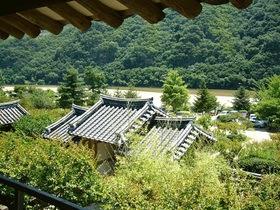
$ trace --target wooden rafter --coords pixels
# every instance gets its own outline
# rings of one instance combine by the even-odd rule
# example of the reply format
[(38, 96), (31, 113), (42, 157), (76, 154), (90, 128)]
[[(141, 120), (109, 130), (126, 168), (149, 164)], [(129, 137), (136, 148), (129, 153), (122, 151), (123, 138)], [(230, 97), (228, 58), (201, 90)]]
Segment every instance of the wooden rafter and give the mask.
[(77, 2), (86, 8), (92, 13), (96, 15), (99, 19), (103, 21), (112, 27), (115, 28), (119, 27), (123, 22), (123, 18), (121, 16), (118, 12), (103, 4), (98, 0), (76, 0)]
[(229, 3), (229, 0), (201, 0), (201, 2), (213, 5), (219, 5)]
[(189, 19), (193, 18), (197, 16), (201, 13), (202, 9), (202, 7), (198, 0), (161, 0), (161, 2), (162, 2), (169, 7), (172, 8), (178, 12), (182, 15)]
[(0, 19), (1, 20), (9, 24), (22, 31), (28, 35), (33, 38), (37, 37), (40, 33), (40, 31), (38, 27), (31, 23), (27, 20), (16, 14), (11, 14), (9, 15), (1, 16)]
[(121, 3), (127, 7), (135, 13), (139, 15), (150, 23), (156, 23), (160, 21), (165, 17), (165, 13), (154, 3), (150, 0), (117, 0)]
[(24, 32), (5, 22), (0, 20), (0, 30), (11, 35), (16, 38), (19, 39), (23, 38), (24, 34)]
[(63, 25), (49, 17), (43, 14), (36, 10), (28, 10), (20, 13), (19, 14), (30, 21), (31, 22), (43, 28), (56, 35), (60, 33), (62, 31), (63, 27)]
[(33, 9), (45, 6), (48, 6), (62, 2), (66, 2), (70, 0), (2, 0), (1, 3), (0, 11), (0, 15), (5, 15), (18, 12), (22, 12), (21, 11)]
[(9, 37), (9, 34), (5, 32), (0, 30), (0, 39), (5, 40)]
[(230, 1), (235, 7), (239, 9), (243, 9), (247, 8), (251, 3), (252, 5), (252, 0), (230, 0)]
[(91, 24), (91, 22), (87, 17), (83, 15), (66, 3), (60, 3), (53, 6), (49, 6), (49, 8), (71, 23), (73, 25), (82, 31), (85, 31), (90, 28)]

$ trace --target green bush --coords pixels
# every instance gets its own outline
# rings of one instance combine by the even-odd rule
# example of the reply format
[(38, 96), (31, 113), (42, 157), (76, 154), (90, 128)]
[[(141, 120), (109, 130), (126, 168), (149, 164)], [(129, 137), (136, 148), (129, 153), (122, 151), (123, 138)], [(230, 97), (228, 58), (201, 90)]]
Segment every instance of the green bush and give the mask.
[(248, 144), (246, 146), (242, 151), (239, 158), (238, 163), (239, 167), (245, 169), (243, 170), (259, 173), (265, 174), (272, 173), (280, 173), (280, 155), (279, 150), (280, 152), (280, 146), (279, 141), (275, 140), (271, 141), (268, 141), (260, 143)]
[(48, 125), (50, 125), (53, 121), (48, 115), (44, 114), (45, 115), (32, 116), (34, 115), (27, 115), (23, 116), (20, 120), (16, 121), (12, 126), (16, 133), (17, 133), (20, 135), (34, 137), (36, 137), (42, 134), (42, 133)]
[[(67, 200), (78, 204), (84, 206), (94, 203), (98, 200), (100, 190), (101, 178), (102, 178), (96, 170), (96, 162), (94, 158), (93, 153), (84, 147), (75, 145), (66, 146), (65, 144), (56, 141), (54, 142), (40, 139), (34, 140), (23, 140), (15, 136), (16, 135), (0, 135), (0, 174), (15, 180), (19, 181)], [(2, 186), (1, 185), (0, 190), (1, 195), (11, 196), (14, 192), (9, 189)]]

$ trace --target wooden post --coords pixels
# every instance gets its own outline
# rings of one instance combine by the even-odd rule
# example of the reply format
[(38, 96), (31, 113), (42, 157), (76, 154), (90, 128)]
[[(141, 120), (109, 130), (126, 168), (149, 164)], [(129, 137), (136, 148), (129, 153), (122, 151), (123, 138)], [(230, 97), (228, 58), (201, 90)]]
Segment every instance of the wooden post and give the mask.
[(24, 210), (24, 193), (18, 190), (15, 190), (15, 209), (18, 210)]

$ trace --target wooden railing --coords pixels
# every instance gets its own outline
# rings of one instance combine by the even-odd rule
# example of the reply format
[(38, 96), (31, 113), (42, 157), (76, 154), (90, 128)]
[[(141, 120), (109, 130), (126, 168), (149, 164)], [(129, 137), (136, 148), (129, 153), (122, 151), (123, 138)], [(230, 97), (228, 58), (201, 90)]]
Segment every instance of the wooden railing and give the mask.
[(52, 195), (48, 193), (42, 191), (35, 188), (22, 183), (8, 178), (4, 176), (0, 176), (0, 183), (13, 188), (15, 189), (14, 202), (15, 204), (13, 209), (16, 210), (24, 210), (24, 194), (27, 194), (32, 196), (40, 200), (56, 207), (62, 210), (84, 210), (86, 209), (82, 207), (58, 197)]

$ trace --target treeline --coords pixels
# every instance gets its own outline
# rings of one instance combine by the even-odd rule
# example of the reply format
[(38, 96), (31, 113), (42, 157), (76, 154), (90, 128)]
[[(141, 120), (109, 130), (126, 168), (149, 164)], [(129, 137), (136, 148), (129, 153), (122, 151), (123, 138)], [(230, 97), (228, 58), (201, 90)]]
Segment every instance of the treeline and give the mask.
[(280, 26), (280, 2), (276, 0), (254, 0), (253, 4), (248, 9), (241, 11), (235, 9), (230, 4), (221, 6), (205, 6), (201, 15), (195, 19), (189, 20), (170, 10), (165, 10), (166, 18), (160, 23), (152, 25), (137, 16), (127, 19), (119, 29), (113, 29), (102, 23), (94, 22), (91, 28), (84, 34), (68, 25), (58, 37), (45, 32), (35, 39), (25, 38), (21, 40), (10, 39), (0, 43), (0, 70), (2, 69), (6, 84), (38, 84), (55, 85), (62, 81), (63, 75), (70, 68), (76, 68), (82, 76), (87, 66), (91, 66), (105, 72), (107, 83), (111, 86), (126, 86), (130, 84), (135, 86), (150, 87), (162, 87), (164, 78), (170, 70), (177, 70), (190, 88), (198, 88), (201, 80), (205, 80), (208, 88), (231, 89), (236, 89), (241, 85), (248, 89), (253, 87), (256, 81), (269, 77), (275, 74), (280, 74)]

